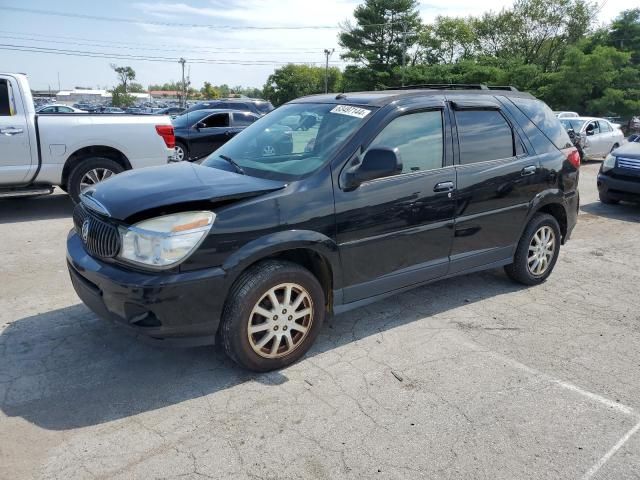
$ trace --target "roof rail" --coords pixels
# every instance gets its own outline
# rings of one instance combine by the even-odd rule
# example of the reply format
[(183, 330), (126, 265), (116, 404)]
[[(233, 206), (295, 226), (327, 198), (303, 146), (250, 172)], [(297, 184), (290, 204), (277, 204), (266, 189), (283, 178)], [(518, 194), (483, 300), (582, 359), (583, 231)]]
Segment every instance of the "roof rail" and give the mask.
[(418, 84), (416, 85), (389, 87), (384, 88), (384, 90), (400, 90), (423, 89), (450, 90), (496, 90), (519, 91), (515, 86), (497, 86), (481, 84)]

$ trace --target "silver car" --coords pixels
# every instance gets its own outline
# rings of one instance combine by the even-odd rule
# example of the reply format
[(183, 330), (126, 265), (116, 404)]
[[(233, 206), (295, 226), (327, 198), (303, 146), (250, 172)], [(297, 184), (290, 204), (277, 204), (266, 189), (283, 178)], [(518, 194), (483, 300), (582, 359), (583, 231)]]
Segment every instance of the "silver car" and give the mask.
[(575, 133), (580, 135), (580, 141), (584, 154), (583, 158), (589, 160), (602, 160), (613, 150), (626, 142), (623, 132), (613, 124), (605, 119), (592, 117), (577, 117), (573, 118), (560, 118), (560, 121), (567, 130), (573, 129)]

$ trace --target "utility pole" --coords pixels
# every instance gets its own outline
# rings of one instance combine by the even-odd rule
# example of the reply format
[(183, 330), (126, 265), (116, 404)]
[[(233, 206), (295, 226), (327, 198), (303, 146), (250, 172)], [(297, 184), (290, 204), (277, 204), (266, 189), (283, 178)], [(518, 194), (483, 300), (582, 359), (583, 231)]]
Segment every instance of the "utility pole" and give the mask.
[(325, 93), (328, 93), (328, 68), (329, 57), (334, 53), (335, 49), (332, 48), (331, 50), (327, 49), (323, 50), (326, 58), (325, 65)]
[(182, 79), (181, 88), (182, 86), (181, 105), (182, 107), (186, 107), (186, 99), (185, 78), (185, 65), (186, 61), (184, 58), (180, 58), (179, 63), (181, 64), (182, 70)]
[(402, 77), (401, 84), (404, 88), (405, 84), (405, 80), (406, 58), (406, 49), (407, 51), (406, 42), (407, 25), (406, 23), (402, 23), (403, 35), (402, 40), (403, 38), (402, 60)]
[(58, 84), (58, 91), (61, 91), (60, 74), (61, 73), (57, 72)]

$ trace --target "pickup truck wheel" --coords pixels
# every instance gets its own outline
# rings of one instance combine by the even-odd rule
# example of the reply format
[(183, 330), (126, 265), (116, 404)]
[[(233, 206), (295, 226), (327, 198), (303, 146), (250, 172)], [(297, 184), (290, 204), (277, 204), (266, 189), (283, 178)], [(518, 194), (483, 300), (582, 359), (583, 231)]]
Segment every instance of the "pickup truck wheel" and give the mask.
[(181, 142), (176, 142), (175, 144), (175, 148), (176, 160), (179, 161), (189, 160), (188, 151), (186, 145)]
[(304, 355), (313, 343), (319, 332), (325, 316), (325, 297), (321, 285), (313, 274), (299, 265), (288, 261), (269, 260), (258, 264), (240, 276), (232, 288), (224, 311), (220, 332), (225, 350), (228, 356), (242, 366), (253, 371), (264, 372), (284, 367), (291, 364)]
[(538, 213), (532, 219), (527, 226), (518, 244), (513, 263), (505, 267), (505, 271), (512, 280), (530, 286), (539, 284), (546, 280), (551, 273), (556, 263), (560, 248), (561, 234), (559, 225), (553, 215)]
[(79, 195), (86, 189), (116, 174), (120, 173), (125, 170), (120, 164), (108, 158), (100, 157), (81, 159), (80, 162), (72, 170), (67, 183), (67, 191), (75, 203), (79, 203)]

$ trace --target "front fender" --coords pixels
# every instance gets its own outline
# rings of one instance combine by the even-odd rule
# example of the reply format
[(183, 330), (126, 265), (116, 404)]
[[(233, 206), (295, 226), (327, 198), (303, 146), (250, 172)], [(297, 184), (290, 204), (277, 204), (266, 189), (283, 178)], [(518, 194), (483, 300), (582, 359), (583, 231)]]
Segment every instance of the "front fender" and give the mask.
[(337, 244), (334, 240), (318, 232), (306, 230), (287, 230), (269, 234), (250, 241), (226, 259), (221, 267), (228, 273), (231, 284), (249, 266), (265, 258), (284, 252), (297, 249), (304, 249), (313, 251), (322, 256), (331, 266), (334, 289), (341, 286), (340, 263)]

